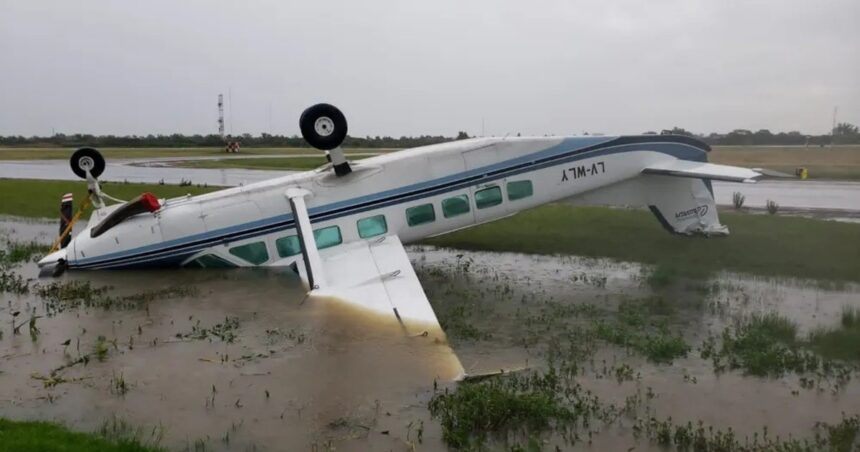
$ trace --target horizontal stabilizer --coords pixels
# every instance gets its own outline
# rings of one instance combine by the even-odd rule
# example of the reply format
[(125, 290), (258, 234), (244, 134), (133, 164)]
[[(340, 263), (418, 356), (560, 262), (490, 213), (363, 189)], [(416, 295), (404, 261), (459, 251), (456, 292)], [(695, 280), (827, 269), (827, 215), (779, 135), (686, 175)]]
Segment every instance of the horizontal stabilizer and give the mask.
[(647, 167), (642, 170), (642, 174), (648, 174), (716, 180), (734, 182), (754, 182), (756, 178), (761, 177), (760, 173), (750, 169), (739, 167), (684, 160), (672, 160), (672, 161), (656, 163)]

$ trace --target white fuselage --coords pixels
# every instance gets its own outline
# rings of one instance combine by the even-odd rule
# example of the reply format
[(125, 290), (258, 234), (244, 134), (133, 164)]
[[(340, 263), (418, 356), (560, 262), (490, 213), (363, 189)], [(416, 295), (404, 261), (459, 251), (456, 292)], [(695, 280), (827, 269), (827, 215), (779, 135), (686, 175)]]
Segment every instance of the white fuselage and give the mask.
[[(284, 194), (287, 188), (296, 187), (311, 191), (307, 204), (313, 229), (339, 227), (339, 244), (333, 228), (319, 236), (316, 244), (321, 248), (363, 240), (373, 240), (379, 234), (396, 234), (405, 243), (502, 218), (520, 211), (639, 177), (643, 167), (669, 159), (707, 161), (707, 148), (681, 141), (651, 137), (641, 142), (624, 141), (624, 137), (594, 137), (548, 138), (488, 138), (465, 140), (405, 150), (352, 162), (353, 173), (339, 178), (326, 168), (202, 195), (165, 200), (157, 213), (134, 215), (93, 239), (88, 231), (110, 212), (110, 207), (94, 212), (88, 226), (68, 245), (66, 259), (69, 268), (90, 269), (193, 265), (206, 267), (221, 266), (287, 265), (301, 257), (290, 245), (290, 237), (296, 234), (290, 205)], [(360, 236), (358, 221), (374, 217), (364, 222), (364, 237)]]

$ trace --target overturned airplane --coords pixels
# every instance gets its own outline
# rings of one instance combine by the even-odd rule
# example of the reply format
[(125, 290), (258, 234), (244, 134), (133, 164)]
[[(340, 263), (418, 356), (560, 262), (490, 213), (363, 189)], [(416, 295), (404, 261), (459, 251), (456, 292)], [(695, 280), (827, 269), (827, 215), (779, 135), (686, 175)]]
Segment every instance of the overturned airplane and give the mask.
[(729, 234), (719, 221), (711, 181), (752, 182), (762, 174), (754, 170), (708, 163), (709, 146), (690, 137), (664, 135), (605, 137), (527, 137), (477, 138), (409, 149), (352, 162), (347, 161), (340, 146), (347, 134), (347, 122), (341, 111), (327, 103), (309, 107), (300, 118), (301, 133), (311, 146), (327, 152), (330, 163), (315, 170), (198, 196), (159, 200), (147, 193), (132, 201), (107, 205), (97, 180), (106, 166), (96, 149), (79, 149), (70, 160), (74, 172), (87, 180), (94, 211), (86, 227), (69, 241), (69, 213), (64, 218), (65, 235), (57, 239), (57, 250), (40, 260), (39, 266), (56, 274), (63, 270), (175, 267), (221, 268), (255, 266), (292, 266), (307, 284), (311, 295), (330, 296), (395, 319), (409, 331), (417, 332), (429, 325), (438, 327), (438, 321), (404, 250), (403, 244), (492, 221), (544, 204), (574, 197), (585, 203), (649, 207), (663, 227), (675, 234), (711, 236)]

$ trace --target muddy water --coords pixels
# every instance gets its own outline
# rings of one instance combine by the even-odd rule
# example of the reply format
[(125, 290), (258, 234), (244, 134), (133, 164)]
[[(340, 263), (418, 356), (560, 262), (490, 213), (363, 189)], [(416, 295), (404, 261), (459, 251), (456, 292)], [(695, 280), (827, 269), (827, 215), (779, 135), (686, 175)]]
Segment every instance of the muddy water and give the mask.
[[(160, 445), (179, 450), (205, 444), (207, 450), (410, 450), (421, 430), (420, 450), (446, 450), (439, 426), (426, 409), (435, 387), (455, 387), (449, 380), (457, 369), (445, 347), (428, 336), (406, 337), (397, 325), (329, 300), (306, 300), (298, 278), (283, 270), (180, 271), (67, 273), (59, 281), (86, 280), (95, 286), (111, 286), (110, 295), (121, 296), (176, 286), (197, 288), (196, 294), (161, 298), (111, 308), (85, 307), (50, 313), (38, 295), (0, 294), (0, 417), (58, 420), (80, 430), (96, 430), (108, 419), (118, 418), (140, 429), (141, 438), (161, 437)], [(696, 421), (750, 435), (766, 425), (773, 434), (807, 436), (816, 421), (837, 421), (841, 412), (859, 412), (860, 386), (856, 379), (836, 392), (800, 389), (796, 375), (773, 379), (747, 377), (735, 371), (717, 375), (695, 349), (708, 334), (716, 333), (739, 313), (778, 311), (798, 322), (804, 331), (836, 324), (843, 305), (860, 306), (860, 287), (848, 285), (832, 291), (803, 281), (780, 281), (725, 273), (698, 285), (678, 282), (656, 294), (644, 284), (640, 265), (595, 259), (456, 252), (413, 246), (409, 252), (440, 320), (448, 326), (449, 340), (469, 373), (544, 366), (542, 348), (524, 344), (531, 327), (524, 319), (551, 303), (564, 306), (588, 304), (611, 310), (620, 303), (657, 295), (671, 301), (672, 323), (695, 348), (687, 357), (670, 364), (652, 364), (628, 351), (606, 346), (592, 359), (580, 381), (608, 403), (622, 404), (626, 397), (649, 389), (655, 394), (649, 408), (654, 416)], [(593, 438), (592, 449), (661, 449), (631, 436), (632, 419), (603, 427)], [(43, 239), (54, 233), (53, 223), (5, 223), (2, 232), (18, 240)], [(600, 373), (601, 367), (627, 363), (642, 377), (621, 383)], [(22, 319), (35, 309), (39, 333), (31, 336), (25, 325), (13, 335), (11, 312), (22, 311)], [(36, 267), (28, 263), (15, 270), (35, 279)], [(86, 354), (90, 361), (58, 370)]]

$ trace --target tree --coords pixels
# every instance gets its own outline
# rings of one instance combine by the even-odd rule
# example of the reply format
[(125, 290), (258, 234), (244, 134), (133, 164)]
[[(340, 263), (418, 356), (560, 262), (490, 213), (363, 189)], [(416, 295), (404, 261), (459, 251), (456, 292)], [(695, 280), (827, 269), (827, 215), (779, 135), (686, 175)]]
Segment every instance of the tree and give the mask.
[(665, 129), (660, 133), (665, 135), (666, 134), (678, 135), (689, 136), (691, 137), (696, 136), (693, 133), (682, 128), (676, 126), (671, 129)]
[(470, 138), (466, 131), (459, 131), (455, 139), (457, 140), (461, 140)]
[(843, 136), (847, 136), (851, 137), (855, 136), (860, 135), (860, 131), (857, 126), (849, 123), (844, 122), (838, 124), (834, 130), (834, 135)]

